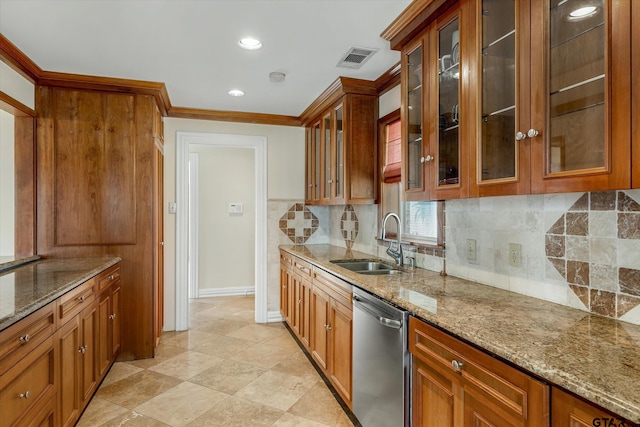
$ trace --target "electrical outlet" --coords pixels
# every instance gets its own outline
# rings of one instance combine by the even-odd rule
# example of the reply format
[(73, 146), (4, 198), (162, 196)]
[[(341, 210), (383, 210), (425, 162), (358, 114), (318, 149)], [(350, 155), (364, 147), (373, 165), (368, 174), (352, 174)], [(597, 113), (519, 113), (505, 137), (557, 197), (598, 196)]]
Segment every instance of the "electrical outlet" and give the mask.
[(520, 267), (522, 266), (521, 255), (521, 245), (519, 244), (510, 243), (509, 246), (509, 251), (508, 255), (509, 259), (509, 265), (513, 267)]
[(472, 239), (467, 239), (466, 244), (466, 256), (468, 260), (476, 260), (476, 240)]

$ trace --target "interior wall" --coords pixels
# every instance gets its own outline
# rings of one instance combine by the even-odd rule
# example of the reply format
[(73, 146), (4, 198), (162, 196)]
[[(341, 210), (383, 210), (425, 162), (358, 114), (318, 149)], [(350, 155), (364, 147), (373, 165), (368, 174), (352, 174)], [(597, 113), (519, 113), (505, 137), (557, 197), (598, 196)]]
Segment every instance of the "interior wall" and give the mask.
[[(188, 151), (199, 154), (199, 175), (198, 268), (198, 276), (199, 296), (215, 295), (216, 293), (233, 292), (233, 288), (254, 289), (255, 283), (254, 253), (255, 245), (255, 151), (250, 148), (230, 148), (191, 144)], [(229, 203), (243, 203), (242, 213), (229, 213)]]
[(23, 77), (2, 61), (0, 61), (0, 90), (30, 108), (35, 110), (35, 85)]
[(14, 207), (15, 193), (15, 182), (14, 177), (15, 173), (14, 150), (14, 116), (4, 111), (0, 110), (0, 151), (2, 154), (0, 157), (0, 205), (2, 208), (2, 213), (0, 216), (0, 256), (11, 256), (15, 254), (15, 211)]
[[(176, 201), (176, 131), (245, 135), (267, 136), (268, 214), (269, 230), (275, 218), (277, 229), (278, 207), (284, 202), (304, 200), (304, 128), (298, 127), (261, 125), (172, 118), (164, 118), (165, 152), (165, 203)], [(168, 214), (168, 209), (165, 213), (165, 330), (175, 330), (175, 303), (176, 215)], [(275, 298), (279, 288), (279, 265), (268, 262), (268, 306), (270, 313), (278, 310), (279, 300)], [(268, 257), (278, 256), (278, 240), (268, 235)]]

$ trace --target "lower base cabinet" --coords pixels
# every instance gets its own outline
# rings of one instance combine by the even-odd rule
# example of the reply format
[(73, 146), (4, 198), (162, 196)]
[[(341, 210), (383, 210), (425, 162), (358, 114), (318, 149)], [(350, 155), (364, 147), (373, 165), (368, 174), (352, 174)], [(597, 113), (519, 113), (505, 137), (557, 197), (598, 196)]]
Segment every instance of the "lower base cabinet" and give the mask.
[(411, 316), (409, 324), (409, 349), (412, 355), (412, 385), (413, 389), (412, 402), (412, 426), (549, 426), (549, 387), (536, 379), (482, 352)]
[(282, 316), (304, 347), (308, 349), (317, 366), (321, 369), (346, 404), (351, 408), (352, 402), (352, 322), (353, 316), (351, 303), (352, 285), (281, 250), (281, 291), (287, 288), (288, 292), (281, 293), (281, 298), (287, 298), (286, 302), (281, 301)]
[(120, 348), (120, 263), (68, 292), (55, 301), (0, 332), (0, 427), (19, 426), (73, 426), (97, 389), (98, 385), (111, 367)]
[(552, 427), (579, 427), (632, 426), (637, 424), (626, 421), (592, 404), (570, 394), (558, 388), (552, 387)]

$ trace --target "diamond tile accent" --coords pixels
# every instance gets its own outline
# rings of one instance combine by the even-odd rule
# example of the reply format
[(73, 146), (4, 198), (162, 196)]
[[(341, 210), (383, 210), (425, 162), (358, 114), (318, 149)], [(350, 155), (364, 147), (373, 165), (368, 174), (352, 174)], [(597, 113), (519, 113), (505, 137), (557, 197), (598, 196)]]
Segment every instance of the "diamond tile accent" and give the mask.
[(353, 243), (356, 239), (359, 231), (359, 221), (355, 211), (352, 205), (346, 205), (341, 218), (340, 225), (342, 236), (346, 243), (349, 248)]
[(303, 203), (296, 203), (289, 208), (289, 210), (279, 219), (279, 229), (295, 244), (304, 244), (315, 232), (319, 226), (319, 220)]
[[(547, 258), (558, 272), (564, 277), (568, 286), (581, 301), (590, 312), (613, 318), (619, 318), (640, 304), (640, 270), (622, 267), (616, 255), (620, 242), (626, 239), (640, 240), (640, 204), (629, 194), (623, 191), (603, 191), (599, 192), (584, 193), (547, 231), (545, 237), (545, 250)], [(617, 217), (617, 234), (618, 240), (603, 233), (601, 223), (606, 211)]]

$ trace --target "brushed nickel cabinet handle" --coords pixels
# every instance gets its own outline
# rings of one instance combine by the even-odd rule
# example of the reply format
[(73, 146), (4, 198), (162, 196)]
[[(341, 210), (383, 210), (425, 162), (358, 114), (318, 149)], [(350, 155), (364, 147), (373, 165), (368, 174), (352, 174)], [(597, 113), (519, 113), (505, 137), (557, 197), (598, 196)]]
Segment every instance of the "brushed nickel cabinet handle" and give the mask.
[(116, 315), (115, 313), (114, 313), (110, 315), (109, 318), (110, 319), (112, 320), (115, 319)]
[(25, 344), (29, 342), (30, 338), (31, 338), (29, 334), (27, 334), (25, 335), (20, 337), (19, 340), (22, 344)]
[(86, 298), (86, 296), (84, 295), (82, 295), (78, 297), (78, 301), (80, 302), (84, 302), (84, 301)]
[(29, 399), (30, 395), (30, 391), (26, 391), (25, 393), (21, 393), (19, 394), (19, 398)]
[(456, 371), (460, 372), (464, 364), (462, 364), (464, 363), (459, 361), (453, 360), (452, 361), (452, 366)]

